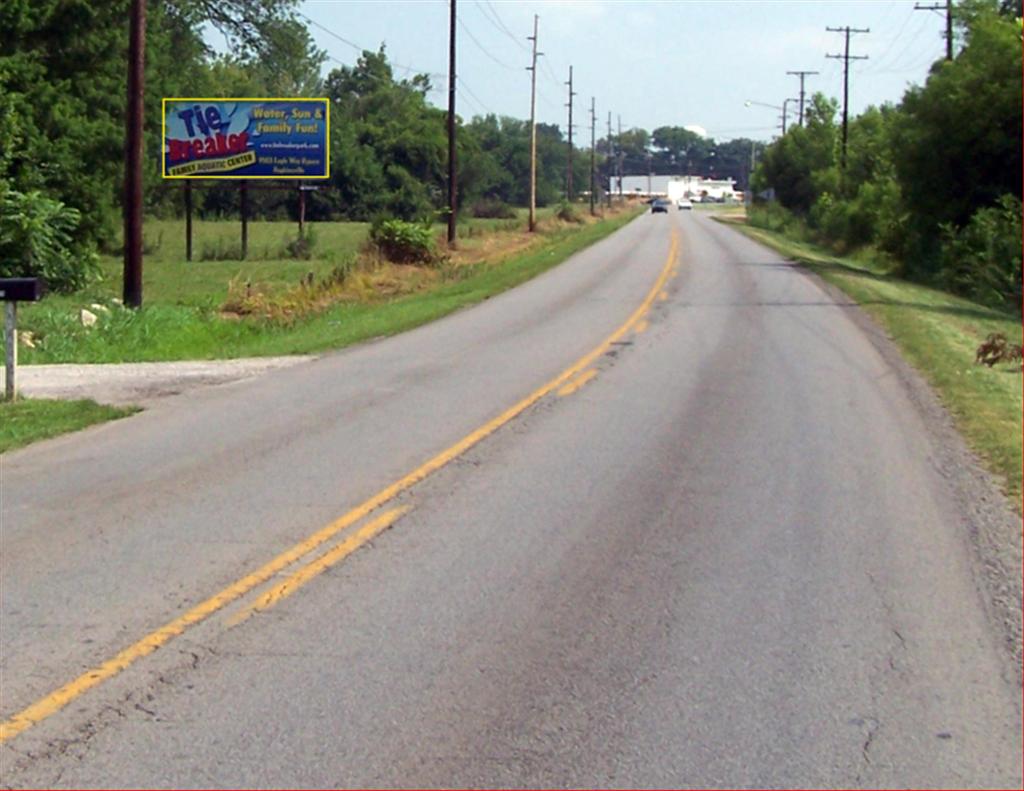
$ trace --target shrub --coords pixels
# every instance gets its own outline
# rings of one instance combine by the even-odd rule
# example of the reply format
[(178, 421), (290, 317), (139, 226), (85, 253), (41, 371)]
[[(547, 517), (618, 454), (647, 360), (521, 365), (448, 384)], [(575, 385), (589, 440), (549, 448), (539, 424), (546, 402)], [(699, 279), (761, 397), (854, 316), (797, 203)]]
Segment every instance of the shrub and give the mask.
[(471, 208), (471, 215), (476, 218), (501, 219), (512, 219), (517, 217), (517, 213), (513, 207), (503, 201), (493, 198), (484, 198), (475, 202)]
[(556, 211), (556, 217), (562, 221), (579, 224), (583, 222), (583, 218), (574, 206), (566, 201), (562, 201)]
[(314, 229), (309, 229), (298, 235), (286, 244), (284, 250), (284, 256), (295, 259), (308, 260), (311, 258), (317, 243), (317, 237)]
[(948, 223), (941, 226), (942, 245), (939, 278), (941, 285), (949, 290), (988, 305), (1001, 307), (1007, 304), (1021, 304), (1021, 250), (1021, 200), (1008, 194), (1001, 197), (995, 206), (978, 209), (965, 226), (959, 229)]
[(94, 252), (75, 242), (72, 235), (79, 225), (80, 212), (60, 202), (46, 197), (37, 191), (24, 193), (5, 188), (0, 195), (0, 276), (43, 277), (51, 290), (67, 292), (79, 289), (98, 273), (98, 261)]
[(432, 263), (436, 260), (431, 226), (427, 223), (414, 223), (396, 219), (375, 220), (371, 228), (369, 237), (371, 242), (386, 259), (398, 263)]

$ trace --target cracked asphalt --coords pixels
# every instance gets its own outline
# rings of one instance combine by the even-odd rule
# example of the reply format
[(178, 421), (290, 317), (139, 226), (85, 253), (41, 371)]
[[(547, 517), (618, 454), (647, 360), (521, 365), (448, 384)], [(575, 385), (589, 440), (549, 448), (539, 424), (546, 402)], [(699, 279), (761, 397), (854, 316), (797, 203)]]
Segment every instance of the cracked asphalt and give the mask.
[(556, 377), (623, 324), (655, 283), (679, 235), (678, 270), (645, 316), (587, 367), (419, 481), (401, 488), (380, 509), (407, 508), (389, 528), (254, 616), (240, 620), (252, 597), (240, 596), (2, 745), (2, 784), (14, 787), (1021, 787), (1020, 522), (963, 448), (934, 400), (871, 322), (795, 266), (696, 212), (644, 217), (533, 282), (427, 327), (253, 379), (164, 399), (140, 415), (3, 456), (1, 707), (8, 718), (181, 615), (352, 509)]

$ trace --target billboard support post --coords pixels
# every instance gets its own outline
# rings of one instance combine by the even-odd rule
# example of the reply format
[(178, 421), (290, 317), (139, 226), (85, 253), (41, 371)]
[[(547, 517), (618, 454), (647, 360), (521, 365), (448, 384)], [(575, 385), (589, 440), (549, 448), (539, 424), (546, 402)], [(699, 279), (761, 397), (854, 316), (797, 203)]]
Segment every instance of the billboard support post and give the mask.
[(248, 194), (247, 183), (244, 179), (240, 185), (240, 202), (241, 224), (241, 260), (247, 259), (248, 237)]
[(305, 216), (305, 210), (306, 206), (305, 193), (306, 193), (301, 184), (298, 187), (299, 208), (298, 213), (298, 229), (300, 238), (304, 234)]
[(193, 233), (193, 226), (192, 222), (193, 218), (192, 186), (190, 181), (186, 181), (184, 187), (184, 196), (186, 220), (186, 260), (191, 263), (193, 255), (192, 249)]

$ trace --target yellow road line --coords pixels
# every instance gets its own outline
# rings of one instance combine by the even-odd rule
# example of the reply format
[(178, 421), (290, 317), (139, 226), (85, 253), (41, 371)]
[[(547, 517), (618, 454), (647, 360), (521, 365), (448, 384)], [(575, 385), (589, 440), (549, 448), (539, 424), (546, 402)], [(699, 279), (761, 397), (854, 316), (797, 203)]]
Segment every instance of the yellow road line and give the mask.
[(241, 623), (257, 612), (268, 609), (290, 595), (320, 574), (350, 555), (367, 542), (391, 526), (401, 517), (410, 510), (410, 505), (387, 511), (353, 533), (326, 553), (305, 565), (284, 580), (261, 595), (256, 602), (241, 611), (230, 619), (229, 624), (233, 626)]
[(570, 395), (578, 390), (598, 374), (596, 369), (590, 369), (580, 374), (579, 376), (563, 385), (557, 392), (558, 397), (564, 397)]
[(556, 377), (402, 478), (392, 483), (347, 513), (264, 565), (123, 650), (112, 658), (93, 668), (0, 723), (0, 744), (55, 713), (90, 689), (119, 673), (140, 659), (154, 652), (172, 639), (263, 583), (339, 533), (449, 463), (589, 366), (610, 349), (611, 345), (628, 333), (647, 312), (664, 287), (678, 252), (678, 233), (673, 228), (669, 254), (657, 280), (641, 304), (623, 324), (597, 347), (582, 357)]

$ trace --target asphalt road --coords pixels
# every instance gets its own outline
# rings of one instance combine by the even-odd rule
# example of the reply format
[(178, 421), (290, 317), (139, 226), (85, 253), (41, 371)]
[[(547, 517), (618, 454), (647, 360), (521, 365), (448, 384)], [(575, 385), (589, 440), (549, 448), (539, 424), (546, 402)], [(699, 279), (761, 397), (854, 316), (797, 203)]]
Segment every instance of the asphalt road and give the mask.
[(937, 467), (935, 438), (921, 410), (867, 331), (813, 280), (757, 245), (696, 212), (647, 216), (529, 284), (419, 330), (245, 381), (178, 396), (132, 418), (1, 456), (3, 785), (21, 787), (629, 786), (845, 786), (1022, 787), (1021, 695), (1005, 636), (995, 626), (961, 503)]

